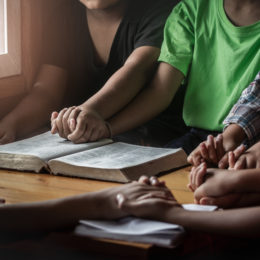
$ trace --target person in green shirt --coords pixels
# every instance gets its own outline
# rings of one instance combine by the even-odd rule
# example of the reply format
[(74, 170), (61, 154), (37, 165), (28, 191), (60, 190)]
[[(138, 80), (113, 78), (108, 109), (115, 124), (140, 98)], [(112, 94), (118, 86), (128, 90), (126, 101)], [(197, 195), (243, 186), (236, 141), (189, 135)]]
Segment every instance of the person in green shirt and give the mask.
[(164, 31), (164, 38), (159, 59), (160, 63), (156, 73), (149, 87), (143, 90), (135, 100), (115, 118), (110, 119), (110, 123), (113, 134), (118, 134), (122, 130), (127, 131), (126, 127), (133, 128), (146, 122), (157, 115), (168, 107), (180, 86), (184, 81), (187, 86), (183, 110), (183, 115), (185, 122), (190, 129), (179, 138), (175, 139), (168, 144), (169, 147), (183, 147), (188, 154), (210, 134), (217, 135), (223, 128), (222, 122), (240, 96), (243, 90), (254, 78), (260, 67), (260, 18), (259, 13), (260, 1), (250, 1), (218, 0), (214, 1), (202, 0), (182, 0), (173, 10), (166, 23)]

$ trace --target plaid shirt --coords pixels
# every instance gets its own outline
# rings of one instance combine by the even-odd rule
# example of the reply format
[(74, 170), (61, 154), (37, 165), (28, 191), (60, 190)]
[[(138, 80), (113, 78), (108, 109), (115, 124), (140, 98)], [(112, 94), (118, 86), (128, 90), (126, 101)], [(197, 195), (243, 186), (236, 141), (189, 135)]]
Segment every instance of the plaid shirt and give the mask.
[(247, 140), (245, 140), (247, 145), (252, 145), (260, 139), (260, 71), (259, 71), (254, 81), (243, 91), (241, 96), (238, 101), (233, 107), (229, 114), (223, 123), (225, 125), (225, 129), (229, 124), (234, 123), (239, 125), (245, 132), (247, 136)]

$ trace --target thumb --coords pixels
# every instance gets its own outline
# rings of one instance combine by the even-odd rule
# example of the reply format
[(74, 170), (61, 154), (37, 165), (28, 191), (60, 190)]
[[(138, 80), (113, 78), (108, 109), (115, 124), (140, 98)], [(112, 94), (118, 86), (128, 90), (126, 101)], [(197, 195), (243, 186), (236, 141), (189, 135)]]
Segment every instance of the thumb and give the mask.
[(58, 112), (57, 111), (53, 111), (55, 112), (52, 112), (51, 117), (51, 121), (55, 120), (58, 116)]
[(53, 134), (57, 133), (57, 128), (55, 120), (58, 116), (58, 112), (54, 111), (53, 113), (52, 111), (51, 118), (51, 133)]

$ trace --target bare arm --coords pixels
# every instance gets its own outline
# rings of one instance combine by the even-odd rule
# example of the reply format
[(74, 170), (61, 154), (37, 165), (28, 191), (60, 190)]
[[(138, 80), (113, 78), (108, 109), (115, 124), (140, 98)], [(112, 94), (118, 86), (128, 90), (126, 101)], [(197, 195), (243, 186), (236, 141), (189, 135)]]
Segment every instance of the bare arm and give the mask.
[(92, 109), (99, 113), (102, 118), (106, 119), (112, 116), (128, 104), (138, 93), (145, 85), (150, 79), (157, 65), (157, 60), (160, 52), (159, 48), (147, 46), (143, 46), (136, 49), (128, 58), (123, 66), (111, 76), (99, 92), (85, 102), (82, 107), (86, 109)]
[(127, 107), (109, 121), (111, 125), (113, 134), (115, 135), (126, 131), (136, 127), (148, 121), (157, 115), (168, 107), (172, 100), (184, 77), (182, 73), (170, 65), (166, 63), (160, 63), (160, 64), (150, 85), (145, 88)]
[(168, 212), (165, 219), (162, 220), (181, 225), (190, 230), (194, 230), (216, 234), (229, 235), (241, 237), (249, 237), (260, 236), (260, 225), (259, 221), (260, 213), (260, 207), (252, 207), (248, 208), (242, 208), (226, 210), (222, 210), (213, 212), (192, 212), (181, 209), (177, 214), (173, 210)]
[[(43, 65), (39, 73), (35, 83), (30, 93), (26, 96), (23, 99), (13, 110), (2, 119), (0, 123), (1, 127), (0, 134), (0, 142), (2, 143), (14, 141), (17, 138), (27, 135), (41, 127), (49, 121), (51, 112), (59, 107), (61, 104), (65, 90), (67, 73), (63, 69), (49, 65)], [(14, 132), (13, 136), (9, 136), (9, 132)], [(9, 131), (2, 131), (7, 128)]]
[(8, 205), (4, 205), (0, 206), (0, 231), (37, 231), (50, 230), (75, 225), (81, 219), (114, 219), (128, 215), (127, 213), (118, 208), (116, 198), (119, 192), (128, 198), (134, 200), (144, 196), (148, 191), (155, 194), (159, 193), (163, 197), (167, 197), (171, 196), (167, 188), (152, 187), (143, 183), (134, 182), (124, 185), (120, 185), (116, 187), (103, 190), (60, 199), (33, 203), (28, 203)]
[(215, 211), (214, 212), (188, 211), (182, 208), (176, 201), (168, 200), (157, 197), (150, 196), (150, 197), (138, 200), (124, 199), (119, 202), (119, 207), (127, 213), (140, 217), (154, 219), (171, 223), (178, 224), (189, 230), (205, 232), (216, 234), (229, 235), (241, 237), (241, 236), (252, 237), (260, 235), (260, 224), (259, 220), (260, 214), (260, 207), (240, 208), (236, 209)]

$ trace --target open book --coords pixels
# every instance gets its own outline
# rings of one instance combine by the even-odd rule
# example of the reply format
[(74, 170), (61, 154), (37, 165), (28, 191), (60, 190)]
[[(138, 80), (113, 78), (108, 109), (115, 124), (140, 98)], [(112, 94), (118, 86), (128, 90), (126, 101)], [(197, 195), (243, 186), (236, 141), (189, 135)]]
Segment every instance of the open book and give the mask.
[(114, 142), (110, 139), (106, 139), (96, 142), (80, 144), (74, 144), (67, 140), (61, 138), (57, 135), (53, 135), (49, 132), (12, 143), (0, 146), (0, 168), (28, 171), (40, 172), (46, 170), (54, 174), (59, 174), (63, 175), (112, 181), (125, 182), (138, 179), (142, 175), (152, 176), (158, 173), (183, 166), (187, 164), (185, 152), (181, 149), (168, 149), (149, 147), (134, 145), (118, 142)]
[[(95, 238), (102, 238), (119, 240), (143, 243), (147, 243), (156, 245), (164, 247), (174, 247), (181, 243), (183, 236), (184, 238), (185, 231), (183, 227), (179, 225), (163, 222), (133, 217), (127, 217), (117, 220), (81, 220), (79, 225), (76, 226), (74, 233), (80, 236), (85, 236)], [(193, 204), (185, 204), (181, 205), (187, 210), (202, 211), (212, 211), (216, 209), (216, 206), (209, 206)]]

